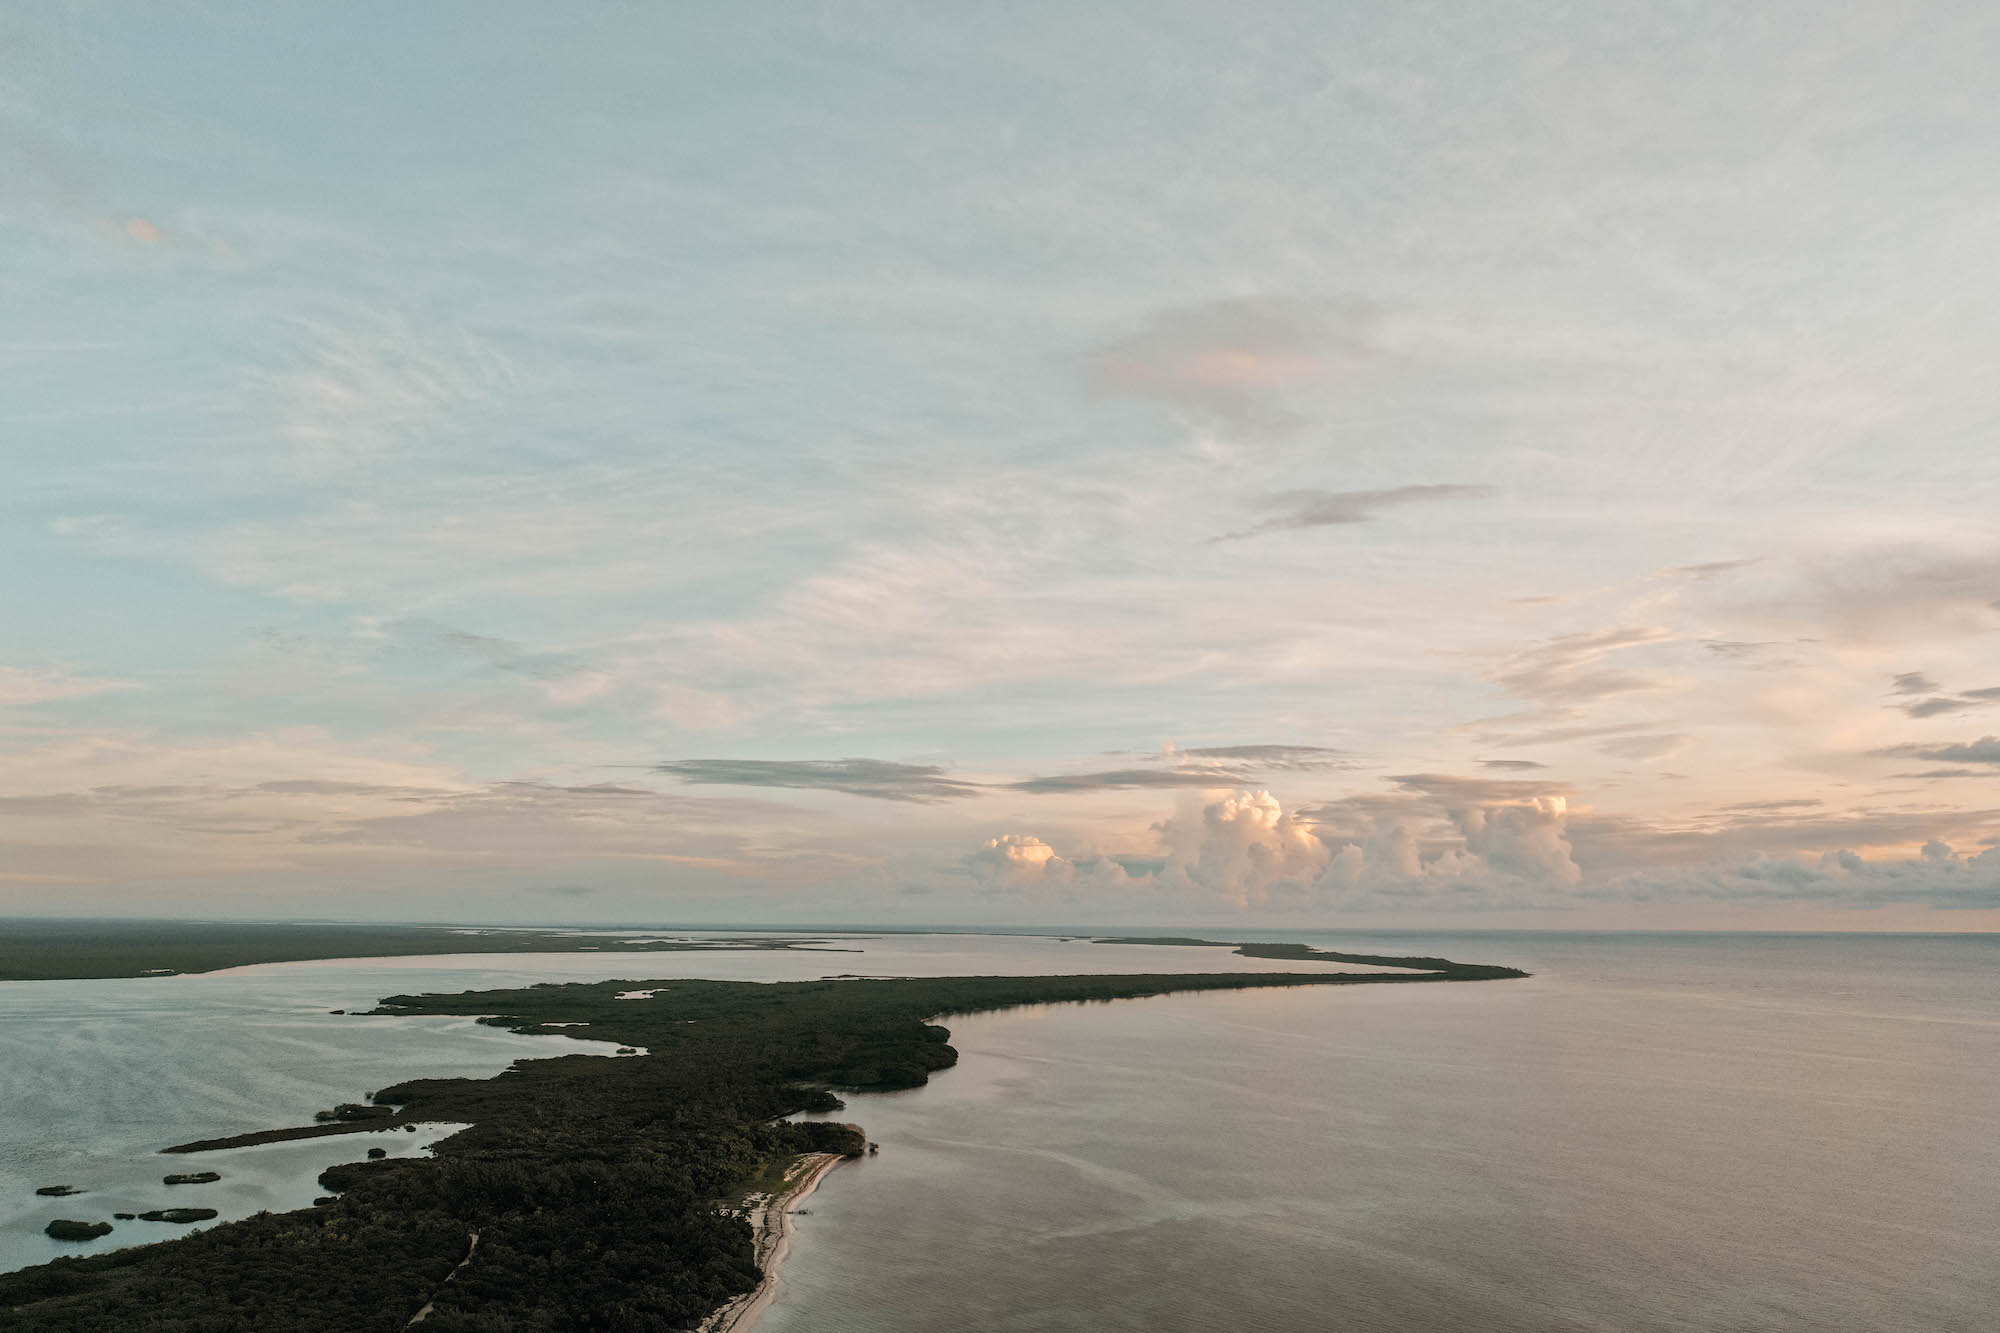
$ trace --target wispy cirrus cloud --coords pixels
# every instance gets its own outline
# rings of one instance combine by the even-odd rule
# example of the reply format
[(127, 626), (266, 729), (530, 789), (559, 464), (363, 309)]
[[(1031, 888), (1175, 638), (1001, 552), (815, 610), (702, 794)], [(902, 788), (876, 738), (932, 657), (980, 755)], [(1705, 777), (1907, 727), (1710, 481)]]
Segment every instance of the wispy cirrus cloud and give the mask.
[(1495, 677), (1496, 682), (1514, 696), (1556, 706), (1585, 704), (1620, 695), (1659, 693), (1676, 687), (1676, 679), (1653, 673), (1599, 667), (1603, 659), (1628, 650), (1671, 642), (1680, 636), (1664, 626), (1620, 626), (1555, 637), (1517, 654)]

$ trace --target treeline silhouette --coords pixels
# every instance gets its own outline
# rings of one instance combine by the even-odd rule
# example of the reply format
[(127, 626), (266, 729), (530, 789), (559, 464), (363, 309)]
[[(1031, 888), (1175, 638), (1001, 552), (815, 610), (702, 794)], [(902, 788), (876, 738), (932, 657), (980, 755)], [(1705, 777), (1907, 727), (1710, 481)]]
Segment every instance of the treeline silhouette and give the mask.
[[(434, 1157), (359, 1162), (329, 1169), (320, 1180), (335, 1195), (312, 1209), (233, 1222), (173, 1241), (43, 1265), (0, 1277), (0, 1329), (53, 1333), (370, 1333), (402, 1328), (430, 1301), (425, 1333), (650, 1333), (687, 1328), (758, 1281), (750, 1227), (729, 1205), (800, 1152), (861, 1153), (866, 1139), (853, 1125), (783, 1120), (797, 1111), (840, 1109), (831, 1090), (914, 1087), (958, 1058), (932, 1017), (1038, 1003), (1100, 1001), (1196, 990), (1454, 979), (1452, 974), (1235, 974), (850, 980), (773, 984), (684, 980), (587, 984), (388, 999), (377, 1013), (474, 1015), (520, 1032), (564, 1032), (646, 1049), (625, 1059), (577, 1055), (522, 1062), (494, 1079), (423, 1079), (380, 1090), (371, 1100), (396, 1109), (390, 1119), (355, 1122), (358, 1132), (392, 1132), (417, 1121), (470, 1122), (473, 1127), (437, 1145)], [(638, 987), (656, 991), (647, 999), (616, 998)], [(478, 1235), (472, 1261), (452, 1276)]]

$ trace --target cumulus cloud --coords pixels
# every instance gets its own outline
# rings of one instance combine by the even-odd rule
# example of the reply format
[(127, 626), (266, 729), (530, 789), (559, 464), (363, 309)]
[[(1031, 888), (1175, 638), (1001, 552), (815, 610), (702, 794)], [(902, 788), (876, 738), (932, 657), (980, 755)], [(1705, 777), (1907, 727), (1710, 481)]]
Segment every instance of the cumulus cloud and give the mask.
[(670, 761), (654, 765), (653, 771), (691, 783), (835, 791), (874, 799), (927, 803), (969, 796), (979, 792), (979, 785), (950, 777), (941, 767), (907, 764), (864, 758), (832, 760), (778, 761), (723, 759), (694, 759)]
[(1137, 882), (1118, 858), (1094, 855), (1063, 857), (1052, 846), (1033, 834), (1011, 833), (989, 839), (983, 847), (963, 859), (976, 884), (987, 890), (1053, 889), (1063, 891), (1118, 888)]
[(1058, 857), (1053, 847), (1038, 837), (1026, 834), (1006, 834), (989, 840), (983, 848), (967, 856), (964, 860), (977, 881), (985, 884), (1020, 885), (1046, 879), (1057, 863), (1066, 868), (1072, 864)]
[(1161, 855), (1151, 858), (1066, 857), (1040, 838), (1019, 833), (996, 838), (964, 859), (969, 871), (983, 885), (1081, 887), (1091, 883), (1146, 887), (1185, 901), (1240, 910), (1336, 910), (1346, 905), (1419, 905), (1448, 899), (1461, 906), (1558, 901), (1583, 878), (1566, 836), (1567, 802), (1535, 785), (1413, 775), (1401, 780), (1406, 796), (1353, 798), (1333, 805), (1289, 809), (1269, 790), (1239, 789), (1204, 800), (1188, 798), (1177, 813), (1153, 827)]
[(1912, 695), (1925, 695), (1937, 693), (1942, 687), (1922, 672), (1907, 672), (1898, 674), (1892, 677), (1892, 691), (1897, 694)]
[(1212, 542), (1234, 541), (1287, 530), (1359, 524), (1374, 520), (1385, 510), (1416, 504), (1453, 500), (1489, 498), (1498, 492), (1491, 486), (1479, 484), (1419, 484), (1379, 490), (1330, 491), (1313, 488), (1274, 493), (1255, 502), (1258, 508), (1276, 513), (1250, 527), (1211, 538)]
[(1240, 791), (1204, 805), (1196, 816), (1183, 815), (1167, 820), (1158, 828), (1170, 856), (1169, 873), (1241, 908), (1261, 907), (1282, 891), (1297, 891), (1313, 883), (1332, 857), (1329, 847), (1316, 836), (1311, 826), (1289, 814), (1269, 791)]
[(1567, 803), (1563, 796), (1538, 797), (1524, 804), (1457, 807), (1449, 815), (1465, 838), (1466, 851), (1500, 873), (1562, 885), (1575, 885), (1582, 877), (1565, 830)]

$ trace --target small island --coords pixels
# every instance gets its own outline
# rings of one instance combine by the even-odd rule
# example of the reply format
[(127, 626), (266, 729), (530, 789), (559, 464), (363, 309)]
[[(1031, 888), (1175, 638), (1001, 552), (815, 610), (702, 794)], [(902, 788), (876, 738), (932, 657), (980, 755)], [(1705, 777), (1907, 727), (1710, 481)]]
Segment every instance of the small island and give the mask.
[(163, 1177), (163, 1184), (170, 1186), (213, 1183), (222, 1179), (221, 1173), (213, 1171), (201, 1171), (203, 1172), (169, 1174)]
[[(695, 1328), (724, 1308), (749, 1309), (777, 1256), (772, 1206), (833, 1163), (868, 1152), (867, 1135), (855, 1125), (788, 1117), (842, 1109), (841, 1092), (916, 1088), (958, 1060), (939, 1018), (1025, 1005), (1096, 1002), (1215, 990), (1487, 981), (1522, 973), (1425, 959), (1380, 962), (1397, 970), (872, 979), (761, 983), (696, 980), (621, 980), (385, 999), (376, 1014), (469, 1016), (520, 1033), (573, 1023), (644, 1053), (617, 1060), (577, 1054), (522, 1061), (493, 1079), (418, 1079), (374, 1092), (368, 1115), (177, 1146), (189, 1150), (448, 1122), (470, 1124), (423, 1155), (351, 1162), (320, 1175), (327, 1194), (314, 1208), (231, 1221), (162, 1245), (75, 1258), (0, 1276), (0, 1330), (99, 1333), (130, 1328), (129, 1312), (142, 1310), (155, 1333), (391, 1333), (423, 1310), (428, 1333), (478, 1333), (498, 1329), (616, 1329), (623, 1333), (664, 1333)], [(178, 1221), (209, 1210), (163, 1210), (141, 1218)]]
[(88, 1222), (64, 1219), (50, 1221), (45, 1228), (45, 1234), (54, 1239), (66, 1241), (89, 1241), (112, 1232), (114, 1228), (109, 1222)]
[(68, 1197), (85, 1192), (69, 1184), (60, 1184), (41, 1187), (35, 1190), (35, 1195), (43, 1197)]

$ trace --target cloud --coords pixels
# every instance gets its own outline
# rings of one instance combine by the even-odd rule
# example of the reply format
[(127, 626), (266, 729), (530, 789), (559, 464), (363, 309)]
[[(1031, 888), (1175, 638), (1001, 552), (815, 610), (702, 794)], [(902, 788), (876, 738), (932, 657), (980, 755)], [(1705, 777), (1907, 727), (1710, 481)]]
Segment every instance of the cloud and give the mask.
[(516, 390), (520, 378), (508, 359), (464, 329), (420, 329), (407, 320), (387, 312), (363, 312), (340, 323), (299, 320), (304, 346), (291, 367), (262, 381), (259, 388), (274, 402), (280, 435), (296, 446), (302, 458), (316, 467), (365, 462), (382, 455), (426, 452), (445, 434), (462, 430), (473, 415), (489, 410)]
[(1234, 785), (1241, 777), (1235, 768), (1206, 766), (1156, 770), (1136, 769), (1042, 776), (1005, 784), (1009, 789), (1039, 794), (1127, 789), (1194, 787), (1216, 788)]
[(1725, 573), (1759, 564), (1762, 556), (1744, 559), (1726, 560), (1692, 564), (1671, 567), (1667, 572), (1686, 576), (1697, 581), (1705, 581)]
[(1650, 731), (1660, 724), (1648, 722), (1635, 722), (1586, 726), (1548, 728), (1521, 734), (1488, 731), (1480, 733), (1481, 739), (1488, 743), (1515, 745), (1536, 745), (1632, 734)]
[(1466, 850), (1496, 871), (1525, 879), (1561, 885), (1575, 885), (1581, 878), (1565, 828), (1567, 804), (1562, 796), (1547, 796), (1514, 805), (1453, 807), (1448, 813), (1465, 838)]
[(1310, 825), (1292, 817), (1269, 791), (1240, 791), (1203, 806), (1198, 815), (1182, 814), (1159, 825), (1159, 833), (1169, 852), (1168, 878), (1182, 880), (1241, 909), (1265, 906), (1277, 895), (1294, 896), (1313, 883), (1331, 860), (1332, 852), (1314, 833)]
[(2000, 688), (1987, 688), (1961, 692), (1954, 697), (1947, 695), (1942, 686), (1922, 672), (1908, 672), (1893, 676), (1891, 693), (1898, 696), (1924, 696), (1911, 698), (1889, 705), (1912, 717), (1920, 719), (1979, 708), (2000, 700)]
[(2000, 848), (1992, 847), (1967, 859), (1943, 839), (1926, 840), (1915, 857), (1867, 858), (1847, 848), (1835, 848), (1816, 857), (1778, 854), (1695, 870), (1635, 875), (1586, 893), (1591, 898), (1649, 902), (1810, 902), (1862, 910), (1906, 903), (1944, 909), (1982, 910), (2000, 908)]
[(146, 686), (135, 681), (87, 677), (60, 670), (40, 670), (0, 667), (0, 707), (14, 707), (99, 696), (110, 693), (145, 690)]
[(1548, 765), (1537, 761), (1513, 759), (1487, 759), (1478, 761), (1481, 766), (1486, 768), (1507, 771), (1526, 771), (1546, 769)]
[(988, 890), (1054, 889), (1067, 892), (1089, 889), (1119, 889), (1138, 883), (1148, 872), (1135, 879), (1119, 858), (1093, 855), (1065, 857), (1036, 835), (1015, 833), (989, 839), (983, 847), (962, 859), (977, 885)]
[(1987, 736), (1971, 742), (1946, 744), (1908, 743), (1869, 751), (1872, 756), (1885, 757), (1916, 758), (1947, 763), (1972, 763), (2000, 765), (2000, 737)]
[(1675, 679), (1642, 673), (1593, 668), (1606, 657), (1630, 649), (1674, 641), (1679, 636), (1664, 627), (1626, 626), (1560, 636), (1518, 654), (1493, 679), (1514, 696), (1557, 705), (1586, 703), (1620, 695), (1664, 692), (1680, 684)]
[(981, 883), (1139, 886), (1203, 904), (1225, 904), (1238, 910), (1320, 910), (1362, 904), (1410, 903), (1431, 899), (1465, 904), (1559, 899), (1582, 879), (1566, 834), (1567, 802), (1542, 784), (1416, 774), (1397, 779), (1404, 796), (1360, 795), (1333, 804), (1288, 810), (1271, 791), (1243, 788), (1200, 801), (1186, 797), (1177, 813), (1154, 826), (1160, 857), (1067, 857), (1039, 838), (1019, 834), (993, 839), (965, 860)]
[(1750, 661), (1762, 657), (1770, 650), (1782, 646), (1778, 641), (1753, 641), (1713, 639), (1703, 641), (1704, 646), (1714, 655), (1735, 661)]
[(1315, 769), (1347, 766), (1346, 752), (1328, 747), (1282, 744), (1245, 744), (1247, 745), (1173, 748), (1172, 753), (1208, 760), (1239, 761), (1256, 767), (1294, 769)]
[(1894, 706), (1913, 718), (1926, 718), (1981, 707), (1984, 701), (1941, 697), (1930, 697)]
[(1422, 484), (1379, 490), (1334, 491), (1306, 489), (1275, 493), (1256, 501), (1257, 507), (1282, 511), (1248, 528), (1211, 538), (1211, 542), (1235, 541), (1269, 533), (1315, 527), (1359, 524), (1374, 520), (1383, 510), (1415, 504), (1450, 500), (1488, 498), (1498, 493), (1493, 487), (1479, 484)]
[[(1909, 643), (1913, 637), (1988, 632), (2000, 623), (2000, 550), (1985, 539), (1959, 542), (1929, 539), (1849, 545), (1833, 552), (1797, 558), (1771, 568), (1763, 578), (1743, 581), (1715, 599), (1715, 606), (1762, 626), (1797, 625), (1805, 632), (1857, 643)], [(1912, 694), (1922, 673), (1906, 673)]]
[(1309, 304), (1282, 299), (1255, 297), (1161, 311), (1130, 334), (1102, 346), (1087, 359), (1088, 382), (1101, 393), (1162, 402), (1219, 424), (1267, 429), (1287, 424), (1289, 419), (1273, 402), (1287, 391), (1365, 363), (1380, 355), (1373, 338), (1378, 317), (1373, 307), (1351, 299)]
[(981, 790), (980, 785), (949, 777), (941, 767), (860, 758), (834, 760), (776, 761), (721, 759), (694, 759), (670, 761), (655, 765), (651, 770), (689, 783), (825, 790), (884, 800), (930, 803), (975, 795)]
[(989, 840), (984, 848), (967, 856), (964, 860), (978, 882), (1011, 886), (1047, 879), (1053, 863), (1061, 861), (1052, 847), (1037, 836), (1023, 834), (1006, 834)]
[(1687, 738), (1681, 734), (1660, 733), (1656, 734), (1638, 734), (1602, 740), (1596, 747), (1600, 752), (1620, 758), (1641, 761), (1665, 758), (1679, 751), (1686, 743)]

